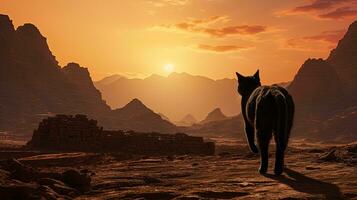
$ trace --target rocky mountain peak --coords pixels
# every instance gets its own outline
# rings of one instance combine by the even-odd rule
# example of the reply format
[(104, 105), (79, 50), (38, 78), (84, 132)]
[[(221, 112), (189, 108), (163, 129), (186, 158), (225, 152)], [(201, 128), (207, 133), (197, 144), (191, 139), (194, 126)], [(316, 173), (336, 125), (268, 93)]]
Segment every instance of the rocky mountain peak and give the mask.
[(14, 32), (15, 30), (11, 20), (10, 20), (9, 16), (1, 14), (0, 15), (0, 37), (2, 33)]
[(82, 68), (79, 64), (71, 62), (73, 63), (69, 63), (64, 67), (61, 70), (63, 73), (72, 84), (75, 85), (77, 90), (79, 90), (78, 92), (81, 96), (85, 96), (88, 101), (89, 97), (93, 103), (93, 108), (100, 105), (100, 108), (107, 109), (109, 108), (106, 104), (102, 99), (101, 93), (95, 87), (92, 80), (89, 72), (87, 68), (83, 67)]
[(72, 62), (70, 63), (69, 63), (64, 67), (62, 69), (64, 73), (69, 74), (76, 75), (78, 79), (79, 78), (83, 79), (83, 78), (87, 79), (90, 78), (89, 72), (87, 68), (83, 67), (82, 67), (77, 63)]
[(327, 60), (332, 63), (334, 63), (338, 61), (343, 58), (347, 58), (349, 56), (354, 55), (353, 60), (355, 65), (357, 62), (356, 54), (357, 52), (357, 21), (354, 21), (349, 27), (343, 38), (340, 40), (336, 48), (332, 50), (328, 59)]
[(148, 109), (139, 99), (135, 98), (129, 102), (126, 106), (123, 107), (130, 110), (137, 110)]
[(25, 23), (24, 25), (20, 26), (16, 29), (16, 32), (20, 34), (24, 34), (28, 36), (29, 37), (36, 38), (45, 39), (44, 35), (43, 37), (39, 30), (36, 26), (30, 23)]
[(347, 33), (352, 34), (357, 34), (357, 20), (353, 22), (349, 27)]
[(228, 117), (224, 115), (220, 108), (215, 108), (215, 109), (211, 111), (203, 121), (201, 121), (202, 124), (214, 121), (219, 121), (223, 120), (227, 118)]
[(2, 63), (0, 65), (9, 65), (4, 63), (9, 61), (4, 58), (10, 57), (12, 49), (12, 44), (14, 41), (14, 36), (15, 30), (13, 25), (10, 19), (7, 15), (1, 15), (0, 13), (0, 58)]
[(197, 122), (197, 120), (192, 114), (188, 114), (184, 116), (182, 120), (182, 121), (186, 121)]
[(58, 63), (50, 50), (45, 37), (41, 34), (39, 30), (35, 25), (29, 23), (19, 26), (16, 30), (16, 49), (18, 52), (19, 58), (22, 62), (26, 62), (34, 64), (40, 67), (56, 66), (57, 69), (59, 69)]
[[(354, 86), (357, 84), (357, 21), (354, 21), (349, 27), (345, 35), (339, 42), (336, 48), (332, 50), (327, 60), (335, 69), (338, 74), (343, 86), (344, 91), (351, 97), (355, 97), (355, 92), (357, 92), (357, 87)], [(356, 97), (351, 99), (357, 99)]]
[(197, 123), (198, 121), (192, 114), (188, 114), (184, 116), (179, 123), (179, 125), (188, 126), (192, 126), (192, 125)]
[(293, 96), (296, 103), (304, 106), (305, 107), (311, 107), (316, 108), (322, 106), (325, 108), (328, 108), (332, 106), (336, 106), (337, 99), (341, 97), (341, 88), (340, 81), (336, 72), (334, 68), (327, 62), (322, 59), (308, 59), (300, 68), (298, 72), (295, 76), (293, 82), (289, 85), (288, 89)]

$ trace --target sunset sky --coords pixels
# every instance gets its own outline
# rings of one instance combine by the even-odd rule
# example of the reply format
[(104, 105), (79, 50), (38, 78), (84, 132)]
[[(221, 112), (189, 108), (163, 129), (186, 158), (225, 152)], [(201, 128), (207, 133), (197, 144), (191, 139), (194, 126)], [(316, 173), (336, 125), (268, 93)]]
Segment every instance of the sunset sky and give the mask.
[(0, 13), (9, 15), (16, 27), (25, 23), (34, 23), (46, 38), (53, 53), (62, 67), (69, 62), (77, 62), (81, 65), (89, 68), (93, 79), (97, 80), (112, 74), (122, 74), (129, 77), (144, 77), (154, 73), (164, 75), (174, 71), (206, 76), (215, 79), (226, 78), (234, 78), (236, 71), (246, 74), (253, 74), (258, 67), (261, 71), (261, 78), (266, 84), (291, 80), (302, 63), (309, 57), (320, 57), (325, 58), (341, 37), (351, 22), (357, 19), (357, 0), (212, 0), (74, 0), (0, 0)]

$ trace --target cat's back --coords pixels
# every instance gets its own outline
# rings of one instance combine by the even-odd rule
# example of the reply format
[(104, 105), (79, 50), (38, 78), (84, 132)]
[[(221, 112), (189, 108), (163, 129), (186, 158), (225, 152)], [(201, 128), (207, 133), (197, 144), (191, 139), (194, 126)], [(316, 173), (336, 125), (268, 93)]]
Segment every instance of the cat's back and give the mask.
[(257, 100), (261, 100), (281, 97), (286, 98), (291, 98), (291, 96), (286, 89), (278, 85), (274, 84), (275, 85), (267, 86), (261, 86), (255, 89), (250, 96), (248, 102), (253, 102)]
[(255, 89), (250, 96), (247, 102), (246, 107), (246, 112), (249, 119), (253, 120), (255, 116), (256, 110), (258, 103), (264, 110), (264, 112), (270, 113), (273, 115), (276, 111), (278, 106), (283, 106), (280, 104), (285, 104), (293, 110), (294, 109), (294, 105), (293, 100), (291, 96), (286, 89), (278, 85), (272, 85), (270, 86), (261, 86)]

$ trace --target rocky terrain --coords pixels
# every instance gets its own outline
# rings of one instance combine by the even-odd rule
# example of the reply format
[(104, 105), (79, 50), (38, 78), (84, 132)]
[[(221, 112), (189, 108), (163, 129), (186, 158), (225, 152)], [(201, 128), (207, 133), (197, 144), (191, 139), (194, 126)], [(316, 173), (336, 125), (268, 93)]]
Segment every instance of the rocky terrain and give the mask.
[(137, 199), (357, 199), (357, 176), (356, 172), (357, 154), (357, 147), (355, 143), (347, 145), (310, 143), (306, 141), (295, 141), (291, 143), (286, 158), (286, 169), (284, 174), (278, 177), (274, 176), (270, 167), (268, 175), (262, 176), (257, 171), (259, 162), (258, 156), (251, 154), (243, 141), (223, 140), (218, 142), (217, 155), (211, 156), (158, 156), (154, 157), (115, 153), (84, 153), (80, 152), (66, 153), (44, 153), (20, 151), (11, 154), (14, 150), (0, 151), (0, 193), (1, 199), (38, 199), (42, 196), (42, 199)]

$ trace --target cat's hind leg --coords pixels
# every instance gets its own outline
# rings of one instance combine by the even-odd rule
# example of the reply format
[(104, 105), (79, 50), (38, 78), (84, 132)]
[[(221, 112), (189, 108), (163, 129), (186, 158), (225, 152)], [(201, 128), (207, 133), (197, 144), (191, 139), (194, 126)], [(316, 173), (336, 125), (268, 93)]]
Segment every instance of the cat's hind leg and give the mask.
[(260, 165), (259, 172), (260, 174), (264, 174), (266, 173), (268, 169), (269, 151), (269, 145), (272, 135), (271, 130), (267, 129), (257, 129), (256, 132), (257, 139), (260, 153)]
[(275, 161), (274, 174), (277, 175), (281, 175), (283, 173), (284, 167), (284, 159), (285, 149), (278, 146), (280, 145), (277, 144), (275, 157)]

